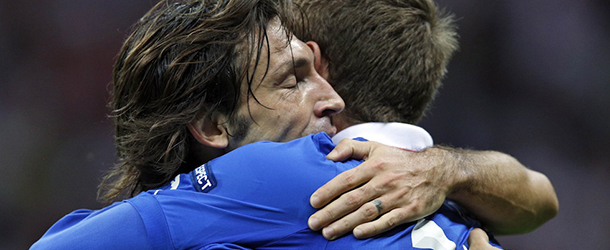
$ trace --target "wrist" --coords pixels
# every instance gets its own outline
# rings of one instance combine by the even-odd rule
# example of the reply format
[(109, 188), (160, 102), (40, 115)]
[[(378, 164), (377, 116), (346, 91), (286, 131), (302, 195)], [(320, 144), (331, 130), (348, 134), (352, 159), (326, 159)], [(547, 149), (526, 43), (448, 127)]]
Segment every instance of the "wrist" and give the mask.
[(456, 149), (436, 145), (425, 150), (429, 159), (434, 159), (437, 161), (436, 165), (441, 166), (439, 173), (442, 179), (440, 180), (446, 193), (446, 198), (456, 193), (462, 192), (468, 184), (469, 175), (466, 169), (462, 168), (465, 164), (462, 163), (464, 160), (462, 156), (454, 151)]
[(430, 149), (437, 151), (443, 161), (442, 163), (445, 167), (448, 174), (445, 182), (447, 186), (447, 197), (453, 200), (468, 193), (468, 191), (472, 185), (473, 175), (473, 171), (469, 167), (468, 160), (463, 153), (460, 153), (461, 149), (457, 149), (444, 146), (435, 145)]

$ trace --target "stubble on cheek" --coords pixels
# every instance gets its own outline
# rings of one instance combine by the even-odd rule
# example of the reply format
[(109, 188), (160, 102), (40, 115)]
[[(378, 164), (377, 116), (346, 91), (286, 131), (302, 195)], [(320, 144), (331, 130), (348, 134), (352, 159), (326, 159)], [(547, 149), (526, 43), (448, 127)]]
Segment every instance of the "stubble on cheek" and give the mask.
[(229, 147), (233, 149), (243, 145), (244, 141), (248, 135), (249, 130), (253, 123), (252, 119), (248, 116), (240, 115), (235, 115), (228, 121), (227, 126), (227, 132), (230, 138), (230, 143)]

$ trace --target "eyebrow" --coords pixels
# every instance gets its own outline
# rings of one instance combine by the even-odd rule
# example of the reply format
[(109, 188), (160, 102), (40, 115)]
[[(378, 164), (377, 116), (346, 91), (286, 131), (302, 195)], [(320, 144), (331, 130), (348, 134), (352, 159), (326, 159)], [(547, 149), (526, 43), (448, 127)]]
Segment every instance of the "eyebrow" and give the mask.
[(311, 61), (307, 58), (300, 57), (295, 60), (294, 59), (290, 61), (293, 61), (293, 67), (296, 68), (300, 68), (305, 66), (309, 64), (310, 62)]
[(289, 70), (295, 70), (302, 67), (307, 66), (310, 62), (311, 61), (307, 58), (303, 57), (298, 57), (300, 58), (294, 58), (291, 60), (283, 62), (280, 66), (276, 68), (273, 72), (274, 75), (280, 74), (284, 74), (285, 72), (289, 72)]

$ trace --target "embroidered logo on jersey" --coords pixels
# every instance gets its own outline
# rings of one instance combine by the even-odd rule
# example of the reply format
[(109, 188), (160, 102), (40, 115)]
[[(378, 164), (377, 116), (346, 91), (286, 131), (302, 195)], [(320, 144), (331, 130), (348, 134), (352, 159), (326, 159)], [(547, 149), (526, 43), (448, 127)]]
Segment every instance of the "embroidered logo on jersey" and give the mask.
[(178, 174), (170, 183), (171, 188), (170, 189), (170, 190), (174, 190), (178, 188), (180, 183), (180, 174)]
[(194, 187), (197, 191), (206, 193), (210, 191), (216, 187), (217, 183), (211, 170), (206, 163), (205, 164), (195, 169), (191, 174), (192, 182)]
[(456, 243), (448, 239), (445, 233), (441, 227), (432, 220), (421, 219), (415, 226), (411, 234), (412, 246), (416, 248), (426, 249), (441, 250), (456, 250)]

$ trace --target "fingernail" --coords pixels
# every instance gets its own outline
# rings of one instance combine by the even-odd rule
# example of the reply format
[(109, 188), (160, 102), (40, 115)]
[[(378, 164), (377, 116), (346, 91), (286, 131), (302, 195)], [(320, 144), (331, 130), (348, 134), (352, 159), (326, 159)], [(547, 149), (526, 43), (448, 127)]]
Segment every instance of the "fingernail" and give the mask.
[(310, 228), (315, 231), (320, 229), (320, 223), (318, 219), (314, 217), (312, 217), (310, 218), (308, 223)]
[(320, 200), (317, 195), (312, 195), (310, 199), (310, 201), (311, 205), (315, 208), (317, 208), (320, 202)]
[(332, 228), (324, 228), (322, 232), (325, 238), (330, 240), (334, 239), (335, 235), (334, 237), (334, 229)]
[(353, 236), (359, 239), (363, 236), (363, 233), (361, 229), (354, 229), (353, 234), (355, 235)]
[(335, 158), (337, 154), (335, 150), (333, 150), (325, 157), (328, 159), (333, 159)]

